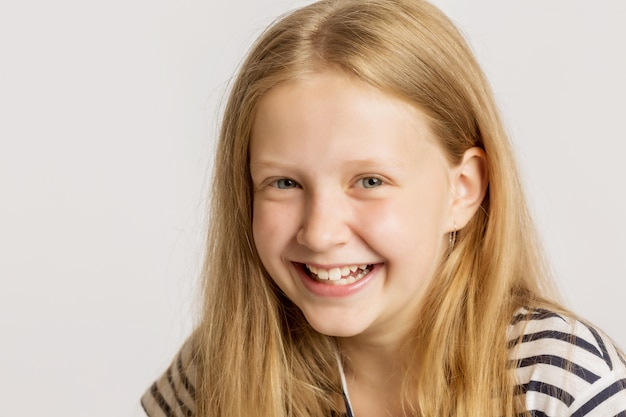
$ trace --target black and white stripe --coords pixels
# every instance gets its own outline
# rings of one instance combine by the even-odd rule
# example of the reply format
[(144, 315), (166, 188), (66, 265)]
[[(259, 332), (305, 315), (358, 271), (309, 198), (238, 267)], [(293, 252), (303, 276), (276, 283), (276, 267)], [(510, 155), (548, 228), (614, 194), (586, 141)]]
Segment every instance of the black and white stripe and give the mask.
[(174, 360), (163, 376), (155, 382), (151, 386), (141, 399), (141, 405), (148, 416), (153, 417), (194, 417), (195, 406), (194, 402), (196, 377), (197, 370), (195, 361), (193, 359), (192, 344), (189, 340), (178, 353)]
[(594, 328), (576, 320), (559, 315), (553, 312), (537, 309), (525, 309), (516, 315), (509, 330), (509, 340), (510, 358), (518, 383), (515, 389), (516, 393), (524, 396), (524, 403), (531, 416), (586, 416), (590, 417), (626, 415), (626, 368), (623, 357), (607, 337)]
[[(516, 385), (513, 392), (521, 396), (531, 417), (626, 417), (626, 361), (607, 336), (592, 327), (581, 322), (546, 310), (536, 309), (522, 309), (513, 319), (507, 335), (511, 371), (515, 372)], [(197, 370), (193, 360), (191, 343), (187, 341), (165, 374), (151, 386), (141, 399), (142, 406), (149, 417), (193, 417), (196, 377)], [(344, 388), (344, 397), (348, 411), (348, 417), (353, 417), (346, 388)]]

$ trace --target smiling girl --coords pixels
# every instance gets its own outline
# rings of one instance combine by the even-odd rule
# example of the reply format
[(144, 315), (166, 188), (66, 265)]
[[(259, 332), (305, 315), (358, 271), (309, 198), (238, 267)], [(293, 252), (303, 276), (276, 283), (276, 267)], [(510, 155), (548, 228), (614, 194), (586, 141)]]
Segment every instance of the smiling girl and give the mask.
[(516, 416), (522, 414), (541, 416), (626, 416), (626, 363), (609, 338), (556, 303), (527, 210), (511, 151), (486, 80), (464, 40), (447, 18), (431, 4), (416, 0), (326, 0), (295, 11), (270, 27), (253, 47), (234, 84), (225, 113), (217, 154), (205, 276), (204, 318), (169, 369), (141, 399), (149, 416)]

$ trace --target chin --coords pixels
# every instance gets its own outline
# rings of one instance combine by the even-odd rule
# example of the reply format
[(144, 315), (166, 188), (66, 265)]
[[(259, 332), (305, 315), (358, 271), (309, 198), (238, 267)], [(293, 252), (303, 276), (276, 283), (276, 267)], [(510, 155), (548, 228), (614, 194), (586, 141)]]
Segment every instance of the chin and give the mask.
[(343, 321), (339, 318), (333, 318), (330, 322), (318, 320), (312, 320), (306, 317), (308, 322), (313, 329), (322, 334), (328, 336), (346, 338), (357, 336), (366, 330), (366, 326), (362, 324), (352, 323)]

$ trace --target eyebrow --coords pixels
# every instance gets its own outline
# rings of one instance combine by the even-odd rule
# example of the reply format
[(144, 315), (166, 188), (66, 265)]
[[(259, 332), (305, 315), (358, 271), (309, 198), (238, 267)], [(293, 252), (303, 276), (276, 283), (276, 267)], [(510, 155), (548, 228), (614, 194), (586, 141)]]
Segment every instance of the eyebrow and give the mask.
[[(406, 165), (394, 159), (386, 159), (383, 158), (379, 159), (358, 159), (346, 161), (342, 164), (348, 167), (361, 167), (365, 169), (387, 168), (391, 167), (395, 168), (399, 168)], [(286, 161), (268, 158), (257, 158), (255, 162), (250, 161), (250, 168), (256, 166), (266, 168), (292, 168), (300, 166), (297, 160), (293, 160)]]

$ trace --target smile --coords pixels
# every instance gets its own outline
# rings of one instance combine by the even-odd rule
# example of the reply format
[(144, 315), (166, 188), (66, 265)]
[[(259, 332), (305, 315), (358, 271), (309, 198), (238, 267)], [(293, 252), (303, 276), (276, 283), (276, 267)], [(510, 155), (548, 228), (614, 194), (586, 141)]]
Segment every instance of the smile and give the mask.
[(373, 268), (373, 264), (353, 265), (347, 265), (340, 268), (335, 268), (327, 269), (316, 267), (311, 265), (305, 264), (305, 271), (309, 277), (319, 282), (327, 283), (333, 285), (347, 285), (357, 282), (371, 272)]

